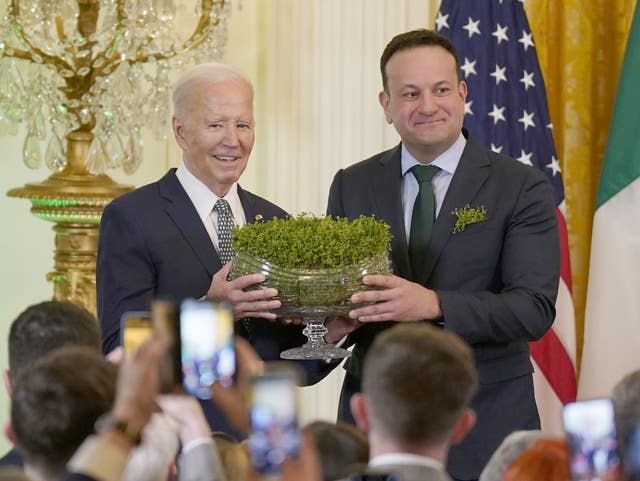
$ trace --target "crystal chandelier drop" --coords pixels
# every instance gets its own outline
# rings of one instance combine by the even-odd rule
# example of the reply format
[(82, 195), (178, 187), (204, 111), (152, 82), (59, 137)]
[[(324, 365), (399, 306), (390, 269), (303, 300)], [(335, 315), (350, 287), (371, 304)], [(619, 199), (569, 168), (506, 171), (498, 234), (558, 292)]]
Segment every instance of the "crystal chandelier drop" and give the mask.
[[(17, 134), (19, 123), (26, 122), (27, 132), (23, 146), (23, 161), (29, 168), (36, 169), (45, 163), (52, 172), (62, 171), (68, 163), (65, 139), (70, 132), (91, 132), (93, 136), (85, 161), (87, 170), (95, 175), (121, 166), (125, 173), (133, 173), (140, 166), (142, 144), (140, 132), (143, 126), (150, 127), (157, 139), (164, 138), (169, 130), (170, 98), (169, 72), (187, 63), (220, 59), (226, 40), (226, 18), (229, 8), (229, 0), (205, 0), (179, 3), (169, 0), (10, 0), (0, 27), (0, 135)], [(183, 35), (177, 32), (177, 25), (191, 25), (191, 31)]]

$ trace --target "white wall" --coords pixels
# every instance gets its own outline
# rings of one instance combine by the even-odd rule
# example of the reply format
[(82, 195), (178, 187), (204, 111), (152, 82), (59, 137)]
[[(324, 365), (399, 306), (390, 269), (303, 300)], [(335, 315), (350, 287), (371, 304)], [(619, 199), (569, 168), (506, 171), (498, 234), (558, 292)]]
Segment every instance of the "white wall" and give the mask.
[[(230, 24), (226, 61), (243, 70), (254, 82), (256, 93), (257, 140), (250, 162), (241, 182), (244, 187), (270, 199), (292, 213), (304, 211), (324, 213), (329, 185), (336, 170), (392, 146), (398, 141), (396, 133), (386, 125), (376, 97), (381, 87), (378, 69), (379, 57), (385, 44), (393, 35), (412, 28), (432, 26), (438, 0), (235, 0)], [(0, 217), (6, 227), (0, 238), (0, 301), (0, 368), (7, 369), (6, 338), (10, 322), (28, 305), (51, 297), (52, 289), (43, 277), (53, 266), (53, 233), (50, 225), (30, 215), (28, 201), (1, 195), (11, 188), (42, 180), (49, 175), (45, 168), (30, 172), (20, 161), (24, 134), (22, 130), (18, 137), (0, 137), (0, 151), (4, 154), (0, 179)], [(150, 133), (145, 133), (144, 163), (133, 177), (114, 172), (116, 180), (138, 186), (156, 179), (180, 157), (172, 141), (154, 142)], [(335, 419), (341, 368), (317, 386), (303, 389), (304, 421), (317, 418)], [(6, 422), (9, 406), (6, 393), (0, 394), (0, 423)], [(0, 453), (9, 447), (3, 439), (0, 443)]]

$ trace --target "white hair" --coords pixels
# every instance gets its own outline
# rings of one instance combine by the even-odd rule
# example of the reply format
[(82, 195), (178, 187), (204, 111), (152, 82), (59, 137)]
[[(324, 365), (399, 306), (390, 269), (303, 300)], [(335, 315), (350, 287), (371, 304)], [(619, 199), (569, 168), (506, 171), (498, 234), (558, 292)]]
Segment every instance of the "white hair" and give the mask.
[(543, 432), (539, 430), (521, 430), (519, 431), (514, 431), (505, 438), (490, 459), (480, 475), (479, 481), (502, 481), (504, 474), (511, 463), (526, 449), (543, 436)]
[(178, 428), (175, 422), (164, 413), (154, 413), (149, 422), (142, 430), (142, 443), (133, 449), (129, 455), (121, 481), (166, 481), (171, 467), (179, 449), (179, 441), (177, 433)]
[(228, 65), (215, 62), (211, 62), (197, 65), (189, 70), (179, 78), (174, 87), (173, 96), (173, 101), (174, 115), (181, 120), (185, 118), (189, 105), (189, 95), (195, 86), (199, 84), (204, 84), (209, 85), (231, 81), (239, 81), (243, 82), (253, 91), (252, 85), (245, 75), (238, 70)]

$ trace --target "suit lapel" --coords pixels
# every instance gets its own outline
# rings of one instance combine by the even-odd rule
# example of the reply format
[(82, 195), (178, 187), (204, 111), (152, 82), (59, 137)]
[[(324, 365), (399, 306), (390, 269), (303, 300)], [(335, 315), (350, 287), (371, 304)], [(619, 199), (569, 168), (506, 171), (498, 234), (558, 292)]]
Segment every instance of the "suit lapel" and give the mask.
[(221, 262), (208, 234), (193, 204), (176, 177), (175, 169), (171, 169), (159, 182), (159, 194), (166, 202), (165, 210), (181, 233), (186, 243), (190, 246), (211, 277), (222, 267)]
[(402, 206), (402, 185), (401, 158), (401, 149), (399, 145), (380, 159), (381, 175), (374, 176), (372, 184), (372, 197), (376, 206), (374, 210), (380, 218), (389, 224), (392, 237), (392, 257), (393, 269), (398, 275), (410, 279), (411, 273), (404, 221), (404, 214)]
[(238, 193), (245, 216), (246, 223), (252, 223), (256, 222), (256, 217), (263, 214), (257, 211), (256, 203), (255, 198), (246, 191), (245, 191), (238, 185), (237, 187)]
[(439, 257), (452, 234), (456, 219), (456, 216), (452, 214), (455, 208), (461, 208), (472, 201), (490, 173), (490, 160), (486, 153), (485, 149), (478, 144), (473, 139), (469, 138), (457, 168), (448, 189), (434, 226), (429, 252), (426, 262), (425, 268), (421, 270), (418, 281), (423, 284), (427, 282)]

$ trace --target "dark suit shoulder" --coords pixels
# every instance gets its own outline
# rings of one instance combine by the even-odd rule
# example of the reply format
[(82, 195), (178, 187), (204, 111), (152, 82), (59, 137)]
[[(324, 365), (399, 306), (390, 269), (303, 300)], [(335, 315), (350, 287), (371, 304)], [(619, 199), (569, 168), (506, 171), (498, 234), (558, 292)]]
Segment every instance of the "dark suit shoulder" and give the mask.
[[(255, 215), (260, 215), (263, 220), (268, 220), (275, 217), (280, 218), (284, 218), (289, 217), (289, 214), (283, 209), (272, 202), (264, 198), (244, 189), (238, 186), (238, 194), (244, 207), (246, 212), (255, 212)], [(247, 222), (251, 222), (255, 220), (253, 217), (251, 218), (246, 218)]]
[[(493, 172), (501, 173), (513, 181), (520, 179), (531, 179), (540, 180), (547, 179), (546, 175), (538, 169), (520, 162), (512, 157), (492, 151), (481, 144), (471, 135), (467, 140), (467, 145), (463, 154), (463, 158), (468, 155), (476, 158), (476, 161), (483, 162), (485, 161), (492, 166)], [(481, 161), (477, 157), (485, 157)], [(460, 167), (464, 167), (464, 162)]]
[(175, 169), (170, 169), (161, 179), (137, 188), (121, 195), (115, 198), (108, 204), (107, 208), (118, 209), (133, 207), (133, 210), (144, 212), (141, 208), (141, 203), (145, 203), (160, 196), (161, 186), (165, 188), (170, 187), (170, 189), (182, 189), (175, 173)]
[(342, 174), (348, 176), (352, 175), (357, 176), (363, 175), (372, 170), (376, 170), (380, 166), (397, 159), (399, 162), (400, 156), (400, 145), (393, 148), (376, 154), (364, 160), (360, 161), (345, 168), (341, 169)]

